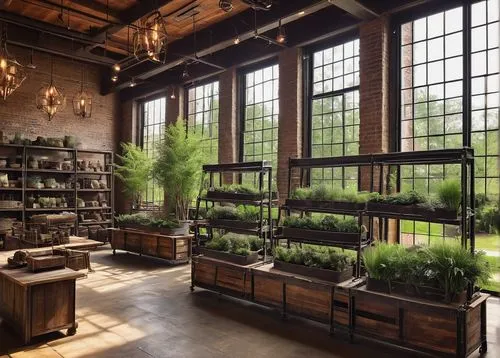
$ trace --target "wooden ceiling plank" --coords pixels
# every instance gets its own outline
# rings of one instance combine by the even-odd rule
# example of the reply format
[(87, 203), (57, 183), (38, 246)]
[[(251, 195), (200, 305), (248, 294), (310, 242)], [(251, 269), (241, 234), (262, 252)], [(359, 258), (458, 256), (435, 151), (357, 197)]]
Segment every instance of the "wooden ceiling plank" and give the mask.
[(105, 16), (107, 15), (105, 14), (109, 14), (110, 18), (118, 22), (119, 20), (119, 12), (114, 9), (110, 8), (109, 9), (103, 4), (102, 3), (91, 0), (71, 0), (71, 4), (74, 5), (73, 4), (84, 8), (89, 9), (102, 14)]
[[(230, 46), (234, 46), (233, 40), (235, 35), (234, 28), (235, 23), (245, 23), (249, 24), (248, 30), (239, 33), (239, 37), (242, 42), (246, 40), (253, 39), (255, 35), (253, 24), (254, 15), (253, 10), (248, 10), (231, 18), (216, 24), (201, 31), (197, 35), (197, 40), (198, 49), (195, 55), (200, 58), (222, 50)], [(304, 8), (300, 3), (295, 2), (285, 3), (275, 11), (263, 12), (259, 12), (257, 19), (258, 23), (258, 33), (260, 34), (278, 28), (279, 24), (277, 20), (282, 19), (282, 23), (286, 24), (302, 18), (297, 12), (304, 10), (309, 15), (333, 5), (326, 1), (317, 1), (309, 6)], [(148, 64), (142, 67), (136, 65), (134, 73), (130, 77), (146, 80), (174, 67), (178, 65), (178, 59), (176, 57), (170, 61), (169, 60), (164, 64), (152, 66)], [(172, 42), (169, 46), (167, 53), (171, 54), (180, 53), (185, 53), (187, 49), (193, 48), (193, 34), (180, 40)], [(114, 90), (119, 90), (129, 86), (129, 80), (125, 80), (108, 89), (103, 89), (103, 93)]]

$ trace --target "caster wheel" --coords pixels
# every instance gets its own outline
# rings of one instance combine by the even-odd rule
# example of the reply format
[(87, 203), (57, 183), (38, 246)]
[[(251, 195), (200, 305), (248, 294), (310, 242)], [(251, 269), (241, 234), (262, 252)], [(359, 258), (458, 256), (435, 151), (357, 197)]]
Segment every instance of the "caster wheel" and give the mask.
[(77, 328), (76, 327), (72, 327), (68, 329), (67, 332), (67, 336), (74, 336), (76, 333), (77, 332)]
[(194, 292), (195, 290), (194, 286), (190, 286), (190, 292)]
[(485, 345), (486, 346), (481, 346), (479, 350), (479, 353), (482, 354), (486, 354), (487, 352), (487, 346)]

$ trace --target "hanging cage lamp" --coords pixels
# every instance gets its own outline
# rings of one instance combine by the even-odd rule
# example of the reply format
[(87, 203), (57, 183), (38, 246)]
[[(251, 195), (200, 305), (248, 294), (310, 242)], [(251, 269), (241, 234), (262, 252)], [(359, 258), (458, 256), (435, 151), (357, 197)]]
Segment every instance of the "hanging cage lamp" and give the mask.
[(26, 78), (26, 74), (22, 66), (14, 57), (10, 55), (7, 49), (7, 32), (5, 27), (2, 28), (0, 43), (0, 95), (4, 101), (5, 99), (13, 93), (16, 89), (20, 87), (23, 82)]
[(81, 88), (79, 92), (74, 95), (73, 102), (73, 111), (75, 116), (79, 117), (83, 119), (87, 118), (91, 118), (92, 112), (92, 93), (88, 91), (84, 90), (84, 70), (82, 70)]
[(147, 58), (155, 62), (165, 62), (167, 39), (166, 21), (165, 20), (159, 11), (155, 11), (150, 15), (141, 20), (140, 25), (133, 36), (133, 44), (134, 54), (137, 59), (140, 60)]
[(39, 90), (36, 96), (36, 107), (40, 110), (48, 115), (48, 119), (50, 122), (57, 112), (64, 109), (66, 104), (66, 99), (60, 89), (57, 89), (53, 83), (53, 63), (51, 60), (51, 75), (50, 84), (39, 89)]

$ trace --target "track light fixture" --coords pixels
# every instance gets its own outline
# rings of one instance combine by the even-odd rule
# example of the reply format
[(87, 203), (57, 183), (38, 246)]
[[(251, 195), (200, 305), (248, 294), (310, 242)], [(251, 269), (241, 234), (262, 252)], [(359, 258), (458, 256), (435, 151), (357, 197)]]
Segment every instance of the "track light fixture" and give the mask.
[(118, 63), (113, 65), (113, 69), (115, 72), (119, 72), (121, 69), (120, 65)]
[(281, 44), (287, 43), (286, 42), (287, 40), (285, 30), (283, 26), (282, 28), (281, 22), (281, 18), (279, 21), (278, 33), (276, 37), (276, 41)]
[(241, 42), (241, 40), (239, 36), (236, 36), (233, 41), (234, 44), (237, 45)]

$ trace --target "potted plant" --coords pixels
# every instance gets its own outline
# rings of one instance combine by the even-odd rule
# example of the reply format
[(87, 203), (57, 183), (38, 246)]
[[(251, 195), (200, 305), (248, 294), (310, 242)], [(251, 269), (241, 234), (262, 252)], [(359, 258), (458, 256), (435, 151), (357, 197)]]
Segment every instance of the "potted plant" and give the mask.
[(329, 247), (306, 245), (301, 246), (295, 245), (290, 249), (278, 246), (275, 250), (274, 267), (279, 270), (306, 276), (314, 277), (322, 280), (339, 283), (347, 280), (352, 277), (354, 261), (352, 257), (344, 253)]
[(199, 252), (205, 256), (242, 265), (248, 265), (257, 262), (258, 258), (258, 251), (262, 250), (263, 241), (262, 239), (255, 237), (231, 233), (229, 233), (222, 236), (215, 236), (202, 247), (199, 248)]
[(188, 133), (185, 121), (179, 118), (175, 123), (166, 126), (163, 140), (158, 143), (157, 148), (157, 157), (153, 166), (153, 176), (163, 188), (166, 195), (165, 206), (166, 212), (175, 214), (176, 219), (184, 222), (188, 220), (189, 211), (189, 207), (196, 196), (200, 184), (203, 159), (203, 153), (201, 145), (201, 138), (199, 134), (191, 132)]
[(435, 206), (435, 213), (437, 217), (448, 219), (456, 219), (458, 215), (461, 204), (462, 199), (461, 186), (459, 181), (451, 179), (443, 181), (439, 187), (437, 192), (439, 201), (438, 205)]
[(152, 161), (142, 149), (131, 143), (121, 143), (123, 155), (117, 155), (121, 162), (121, 164), (115, 164), (115, 169), (114, 174), (122, 181), (125, 195), (132, 200), (131, 206), (131, 210), (138, 208), (140, 208), (143, 194), (146, 190), (148, 181), (151, 179)]
[(366, 241), (366, 228), (363, 226), (359, 226), (358, 220), (352, 217), (343, 219), (331, 215), (327, 215), (320, 219), (307, 216), (302, 217), (296, 216), (289, 216), (284, 219), (282, 227), (282, 235), (287, 238), (292, 239), (306, 239), (310, 241), (324, 242), (342, 244), (353, 244), (359, 242), (359, 236), (362, 235), (362, 241)]

